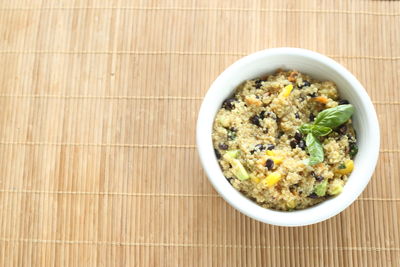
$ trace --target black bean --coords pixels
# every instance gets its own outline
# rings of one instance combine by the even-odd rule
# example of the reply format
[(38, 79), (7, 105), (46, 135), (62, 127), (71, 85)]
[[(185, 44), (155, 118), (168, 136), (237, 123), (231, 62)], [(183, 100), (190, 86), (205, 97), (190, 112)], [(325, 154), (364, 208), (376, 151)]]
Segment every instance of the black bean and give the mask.
[(236, 100), (236, 98), (232, 97), (233, 98), (229, 98), (224, 101), (222, 105), (222, 109), (223, 108), (227, 110), (233, 110), (235, 107), (234, 103)]
[(314, 121), (315, 117), (314, 114), (311, 113), (309, 116), (309, 118), (310, 122)]
[(250, 122), (255, 125), (259, 127), (261, 127), (260, 120), (259, 116), (257, 115), (253, 115), (255, 116), (250, 117)]
[(270, 145), (267, 145), (267, 150), (273, 150), (275, 147), (276, 146), (272, 144), (268, 144)]
[(221, 156), (220, 152), (216, 149), (214, 149), (216, 157), (218, 158), (216, 159), (220, 159), (221, 157)]
[(339, 105), (342, 105), (349, 104), (349, 101), (345, 99), (343, 99), (339, 101)]
[(309, 96), (313, 98), (316, 97), (317, 97), (317, 93), (315, 92), (308, 94)]
[(345, 135), (347, 131), (347, 125), (344, 124), (344, 125), (339, 126), (337, 130), (338, 133), (342, 135)]
[(307, 87), (311, 85), (310, 82), (309, 83), (306, 79), (304, 82), (303, 80), (303, 84), (297, 87), (300, 89), (304, 88), (302, 87)]
[(257, 149), (260, 151), (266, 150), (265, 149), (266, 147), (262, 144), (258, 144), (254, 147)]
[(298, 112), (297, 113), (296, 111), (295, 116), (296, 119), (300, 119), (300, 116)]
[(265, 165), (266, 168), (267, 166), (268, 170), (272, 170), (274, 167), (274, 161), (270, 159), (267, 159)]
[(294, 139), (290, 141), (290, 145), (292, 149), (296, 148), (297, 144), (297, 140)]
[(314, 199), (318, 198), (318, 195), (315, 193), (310, 193), (312, 194), (308, 195), (308, 197)]
[(312, 170), (311, 174), (316, 180), (316, 181), (320, 182), (324, 180), (324, 177), (320, 175), (318, 175), (314, 172)]
[(305, 141), (304, 140), (300, 140), (298, 144), (299, 148), (302, 148), (300, 149), (305, 150), (306, 146)]
[(294, 136), (294, 138), (298, 141), (302, 140), (302, 134), (298, 132), (296, 132)]
[(262, 85), (261, 81), (262, 82), (260, 79), (256, 79), (258, 80), (255, 80), (255, 86), (258, 90)]
[(226, 150), (230, 147), (228, 145), (224, 143), (220, 143), (218, 147), (222, 150)]
[(257, 115), (261, 118), (259, 119), (264, 119), (265, 117), (265, 111), (261, 111), (259, 115)]
[(254, 149), (249, 152), (253, 155), (255, 153), (255, 149)]

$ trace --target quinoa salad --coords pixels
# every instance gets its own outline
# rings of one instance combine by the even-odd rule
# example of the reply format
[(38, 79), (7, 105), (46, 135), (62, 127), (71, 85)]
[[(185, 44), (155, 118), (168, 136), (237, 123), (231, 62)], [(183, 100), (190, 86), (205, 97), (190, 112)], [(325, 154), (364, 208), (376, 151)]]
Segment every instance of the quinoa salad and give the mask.
[(224, 175), (233, 187), (263, 207), (271, 209), (286, 211), (303, 209), (319, 203), (333, 196), (340, 194), (354, 167), (353, 159), (357, 152), (356, 135), (351, 118), (355, 108), (346, 100), (341, 98), (334, 83), (330, 81), (318, 81), (307, 75), (294, 70), (287, 71), (277, 70), (275, 73), (264, 77), (246, 81), (236, 88), (234, 95), (225, 100), (215, 118), (212, 136), (215, 153)]

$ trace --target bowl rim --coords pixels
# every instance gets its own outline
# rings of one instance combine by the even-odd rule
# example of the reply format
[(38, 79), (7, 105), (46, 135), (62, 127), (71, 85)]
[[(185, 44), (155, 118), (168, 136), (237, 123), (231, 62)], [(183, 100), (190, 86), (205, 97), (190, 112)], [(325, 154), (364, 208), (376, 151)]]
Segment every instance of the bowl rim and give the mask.
[[(241, 58), (224, 70), (211, 85), (206, 94), (203, 100), (199, 111), (196, 129), (196, 145), (202, 166), (210, 182), (221, 197), (237, 210), (250, 217), (259, 221), (270, 224), (280, 226), (302, 226), (314, 224), (328, 219), (338, 214), (353, 203), (366, 187), (373, 174), (379, 156), (380, 138), (379, 124), (375, 109), (370, 98), (361, 83), (343, 66), (329, 57), (313, 51), (300, 48), (283, 47), (279, 48), (272, 48), (259, 51)], [(215, 118), (209, 108), (213, 98), (216, 94), (220, 83), (229, 77), (229, 73), (258, 59), (277, 55), (291, 55), (304, 57), (308, 59), (316, 61), (333, 69), (344, 79), (351, 85), (351, 89), (347, 89), (354, 92), (360, 97), (360, 102), (368, 114), (367, 119), (371, 140), (367, 140), (371, 145), (367, 152), (372, 153), (369, 157), (369, 164), (363, 167), (364, 178), (359, 181), (359, 186), (343, 197), (343, 193), (328, 201), (325, 201), (315, 206), (303, 210), (286, 212), (263, 208), (243, 195), (230, 185), (223, 175), (215, 156), (211, 137), (212, 127)], [(326, 204), (333, 200), (340, 205)], [(309, 213), (315, 214), (308, 218)]]

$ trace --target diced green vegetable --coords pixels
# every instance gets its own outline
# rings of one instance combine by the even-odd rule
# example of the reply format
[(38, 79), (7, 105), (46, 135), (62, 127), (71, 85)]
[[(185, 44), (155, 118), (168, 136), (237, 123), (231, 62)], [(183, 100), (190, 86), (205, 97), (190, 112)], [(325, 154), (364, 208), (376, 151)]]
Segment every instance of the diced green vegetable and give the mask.
[(221, 126), (228, 127), (230, 126), (230, 119), (229, 121), (228, 117), (224, 116), (220, 116), (219, 118), (219, 122), (223, 125)]
[(329, 193), (331, 195), (336, 195), (341, 193), (343, 189), (343, 181), (338, 179), (336, 179), (330, 184)]
[(250, 177), (248, 173), (244, 167), (239, 160), (235, 159), (234, 158), (231, 162), (232, 168), (231, 170), (234, 175), (240, 180), (245, 180), (249, 178)]
[(327, 189), (327, 187), (328, 183), (326, 179), (325, 181), (324, 181), (320, 183), (315, 186), (314, 191), (319, 197), (325, 196)]
[(240, 151), (238, 150), (230, 150), (225, 153), (223, 157), (227, 161), (232, 165), (231, 171), (237, 178), (241, 180), (245, 180), (249, 178), (250, 177), (248, 173), (242, 164), (237, 158), (239, 155)]
[(233, 161), (232, 160), (237, 158), (240, 152), (239, 150), (230, 150), (226, 152), (223, 157), (225, 157), (223, 158), (229, 162)]

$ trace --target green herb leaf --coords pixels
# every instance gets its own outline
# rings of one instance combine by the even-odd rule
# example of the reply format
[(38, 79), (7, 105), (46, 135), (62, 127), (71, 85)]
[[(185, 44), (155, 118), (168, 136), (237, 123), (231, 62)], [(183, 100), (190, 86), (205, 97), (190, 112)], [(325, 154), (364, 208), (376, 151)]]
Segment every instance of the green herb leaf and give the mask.
[(304, 124), (299, 127), (299, 131), (303, 134), (305, 135), (309, 133), (310, 133), (313, 127), (313, 125), (311, 124), (306, 123)]
[(350, 104), (346, 104), (348, 105), (340, 105), (336, 107), (327, 109), (320, 112), (317, 116), (314, 122), (315, 125), (323, 126), (333, 128), (331, 129), (335, 128), (344, 123), (351, 117), (354, 111), (354, 107)]
[(314, 136), (325, 136), (332, 132), (332, 129), (329, 127), (322, 126), (318, 125), (313, 125), (312, 129), (311, 131)]
[(324, 155), (323, 148), (321, 144), (317, 138), (311, 133), (309, 133), (306, 138), (306, 140), (307, 150), (310, 155), (309, 165), (314, 165), (323, 161), (324, 159)]
[(350, 149), (349, 154), (352, 159), (355, 157), (358, 152), (358, 148), (357, 144), (353, 143), (354, 144), (350, 144)]
[(346, 165), (342, 163), (342, 165), (341, 163), (338, 167), (338, 169), (345, 169), (346, 167)]
[(332, 129), (328, 127), (317, 125), (309, 124), (305, 123), (307, 124), (304, 124), (299, 127), (299, 131), (303, 134), (313, 133), (315, 137), (316, 136), (325, 136), (332, 132)]

